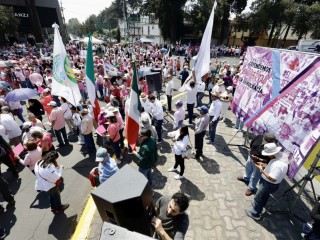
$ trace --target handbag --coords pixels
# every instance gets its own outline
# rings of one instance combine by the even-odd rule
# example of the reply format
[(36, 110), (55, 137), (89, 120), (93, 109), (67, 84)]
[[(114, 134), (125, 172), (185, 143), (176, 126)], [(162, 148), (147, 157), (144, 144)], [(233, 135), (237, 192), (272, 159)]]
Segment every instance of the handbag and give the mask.
[(191, 158), (192, 156), (192, 147), (188, 145), (186, 146), (186, 150), (182, 152), (182, 158), (187, 159)]

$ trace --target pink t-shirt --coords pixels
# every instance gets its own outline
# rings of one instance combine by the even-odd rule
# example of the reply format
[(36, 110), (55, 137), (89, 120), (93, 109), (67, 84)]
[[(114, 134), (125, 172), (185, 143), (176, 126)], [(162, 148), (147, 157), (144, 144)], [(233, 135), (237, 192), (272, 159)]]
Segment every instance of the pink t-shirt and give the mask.
[(32, 151), (28, 151), (28, 152), (25, 157), (24, 160), (20, 160), (21, 164), (25, 165), (25, 166), (29, 165), (28, 166), (31, 171), (34, 170), (34, 167), (37, 161), (39, 161), (42, 157), (42, 149), (40, 147), (36, 147), (38, 148)]
[(55, 123), (53, 127), (54, 130), (59, 130), (65, 127), (65, 123), (64, 114), (63, 110), (59, 107), (54, 107), (50, 115), (50, 122), (55, 121)]
[(107, 129), (107, 131), (110, 136), (110, 140), (114, 140), (112, 141), (115, 142), (119, 140), (120, 138), (119, 130), (119, 126), (118, 123), (110, 123)]

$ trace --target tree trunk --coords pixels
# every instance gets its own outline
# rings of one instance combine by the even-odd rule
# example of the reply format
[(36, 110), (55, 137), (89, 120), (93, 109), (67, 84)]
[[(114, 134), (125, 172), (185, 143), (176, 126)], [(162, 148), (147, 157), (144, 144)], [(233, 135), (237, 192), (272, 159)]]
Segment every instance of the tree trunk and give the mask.
[(281, 48), (283, 48), (286, 42), (286, 39), (288, 34), (291, 27), (291, 23), (287, 25), (287, 27), (284, 37), (282, 41)]
[(274, 31), (277, 23), (275, 19), (272, 24), (272, 25), (269, 36), (268, 40), (267, 45), (270, 46)]

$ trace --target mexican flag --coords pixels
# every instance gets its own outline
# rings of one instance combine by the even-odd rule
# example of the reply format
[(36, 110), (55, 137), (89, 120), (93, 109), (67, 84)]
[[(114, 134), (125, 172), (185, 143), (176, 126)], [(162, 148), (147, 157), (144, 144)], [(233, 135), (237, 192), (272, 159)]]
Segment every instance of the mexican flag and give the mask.
[(53, 69), (52, 73), (53, 73), (52, 89), (51, 91), (52, 95), (60, 96), (66, 99), (70, 103), (74, 106), (77, 106), (81, 99), (80, 91), (78, 87), (77, 80), (74, 75), (73, 70), (70, 65), (70, 64), (59, 30), (59, 26), (56, 24), (53, 25), (54, 31), (54, 38), (53, 61)]
[(88, 36), (88, 45), (87, 49), (86, 66), (86, 74), (85, 78), (88, 95), (90, 101), (93, 107), (95, 107), (96, 92), (95, 88), (94, 69), (93, 57), (92, 50), (92, 36)]
[(126, 117), (126, 138), (131, 149), (135, 149), (136, 143), (138, 138), (139, 126), (139, 110), (141, 109), (141, 105), (139, 97), (139, 93), (137, 81), (137, 72), (136, 65), (134, 62), (133, 67), (133, 77), (131, 85), (131, 92), (129, 100), (129, 102), (130, 100), (128, 113)]

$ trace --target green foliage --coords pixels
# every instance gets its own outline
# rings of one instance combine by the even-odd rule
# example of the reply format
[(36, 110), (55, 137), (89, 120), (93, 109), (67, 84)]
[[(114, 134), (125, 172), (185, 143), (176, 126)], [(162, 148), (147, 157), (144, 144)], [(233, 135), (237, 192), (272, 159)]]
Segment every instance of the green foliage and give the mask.
[(66, 25), (67, 31), (70, 34), (74, 34), (78, 36), (81, 36), (83, 31), (82, 30), (82, 25), (77, 18), (71, 18)]
[(20, 23), (19, 19), (15, 18), (14, 16), (14, 12), (12, 7), (8, 7), (6, 6), (0, 5), (0, 31), (1, 35), (7, 34), (12, 35), (13, 35), (17, 34), (18, 30), (19, 23)]

